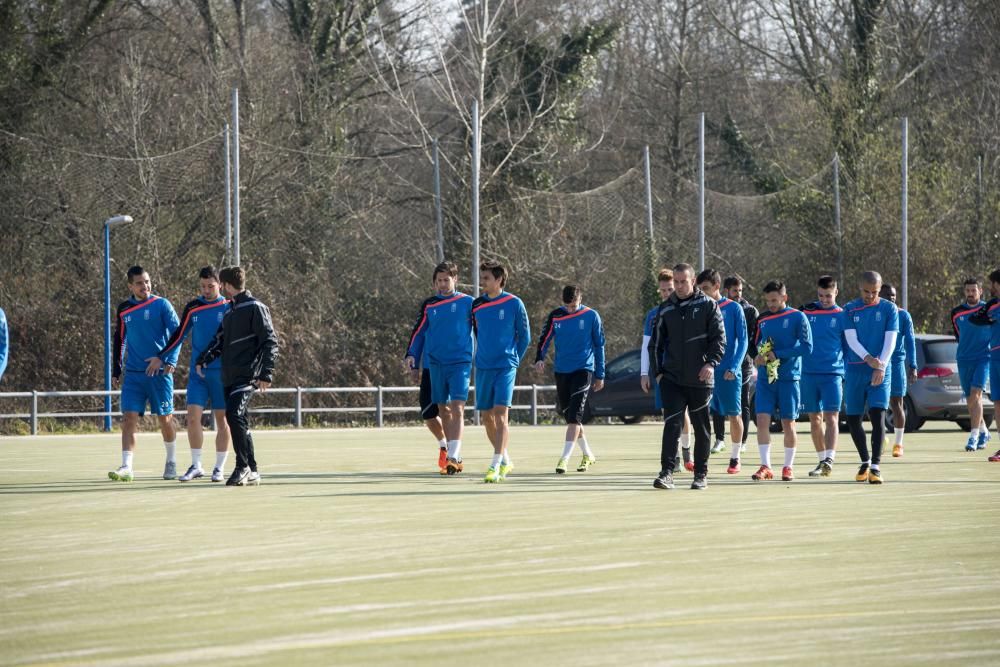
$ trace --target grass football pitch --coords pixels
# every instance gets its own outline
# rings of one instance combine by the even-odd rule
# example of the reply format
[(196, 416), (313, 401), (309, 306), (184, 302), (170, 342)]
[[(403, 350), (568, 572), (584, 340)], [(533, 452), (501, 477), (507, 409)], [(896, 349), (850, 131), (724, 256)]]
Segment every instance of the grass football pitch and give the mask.
[[(161, 480), (163, 449), (156, 434), (140, 435), (133, 484), (110, 482), (105, 473), (119, 464), (118, 435), (0, 438), (0, 659), (3, 665), (341, 665), (348, 664), (695, 665), (724, 664), (805, 665), (1000, 665), (1000, 465), (985, 462), (991, 450), (965, 454), (963, 434), (950, 424), (929, 423), (920, 433), (907, 435), (905, 457), (882, 462), (886, 483), (880, 487), (853, 482), (858, 457), (845, 434), (833, 478), (807, 479), (816, 458), (802, 433), (794, 483), (749, 481), (758, 460), (752, 434), (741, 475), (725, 475), (728, 452), (712, 457), (708, 490), (691, 491), (689, 472), (677, 475), (678, 489), (660, 492), (650, 486), (658, 467), (660, 425), (587, 427), (600, 462), (588, 473), (553, 474), (563, 438), (559, 427), (514, 427), (510, 442), (515, 471), (503, 485), (482, 484), (490, 453), (481, 428), (469, 427), (464, 446), (466, 473), (449, 479), (436, 474), (436, 445), (422, 428), (255, 433), (263, 481), (259, 488), (228, 488), (202, 480), (185, 484)], [(178, 439), (178, 468), (187, 468), (186, 437)]]

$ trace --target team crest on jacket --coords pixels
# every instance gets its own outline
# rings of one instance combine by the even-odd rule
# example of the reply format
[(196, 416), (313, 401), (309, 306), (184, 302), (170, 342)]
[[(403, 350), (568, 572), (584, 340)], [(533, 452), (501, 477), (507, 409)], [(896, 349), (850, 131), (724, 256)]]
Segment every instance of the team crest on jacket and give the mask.
[(454, 301), (451, 305), (451, 312), (453, 313), (457, 312), (457, 303), (454, 303)]
[(500, 320), (504, 320), (505, 318), (505, 311), (501, 309), (499, 312), (499, 318)]
[(150, 312), (148, 309), (144, 311), (144, 319), (148, 321), (150, 318)]
[(881, 312), (876, 312), (876, 321), (880, 321), (882, 320), (882, 316)]
[(578, 328), (581, 330), (583, 330), (585, 325), (584, 321), (581, 319), (579, 319), (578, 322)]
[(787, 319), (786, 318), (783, 322), (783, 328), (787, 329), (789, 326), (789, 320)]

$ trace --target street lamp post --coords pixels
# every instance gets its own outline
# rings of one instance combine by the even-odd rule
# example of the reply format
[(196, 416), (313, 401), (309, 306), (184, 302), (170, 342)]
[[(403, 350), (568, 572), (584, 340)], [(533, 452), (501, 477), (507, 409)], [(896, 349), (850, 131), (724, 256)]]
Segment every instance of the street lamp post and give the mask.
[(111, 415), (112, 407), (111, 388), (112, 361), (111, 326), (110, 281), (110, 228), (115, 225), (131, 223), (133, 218), (127, 215), (119, 215), (107, 219), (104, 223), (104, 253), (105, 267), (104, 276), (105, 308), (104, 327), (105, 349), (105, 391), (109, 393), (105, 394), (105, 419), (104, 430), (110, 433), (112, 426), (112, 419)]

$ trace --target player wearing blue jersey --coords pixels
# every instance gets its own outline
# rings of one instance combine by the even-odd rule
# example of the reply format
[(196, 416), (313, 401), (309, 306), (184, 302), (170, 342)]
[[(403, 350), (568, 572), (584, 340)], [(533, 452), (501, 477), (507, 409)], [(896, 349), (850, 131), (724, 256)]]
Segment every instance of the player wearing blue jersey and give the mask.
[[(862, 461), (855, 478), (859, 482), (882, 484), (880, 460), (884, 437), (884, 413), (889, 405), (891, 358), (896, 347), (899, 325), (898, 311), (895, 305), (879, 296), (883, 282), (880, 273), (866, 270), (860, 277), (860, 297), (845, 305), (845, 339), (846, 343), (845, 410), (852, 439)], [(872, 429), (870, 454), (866, 444), (863, 420), (866, 404)]]
[(576, 472), (585, 472), (597, 461), (584, 434), (583, 420), (587, 400), (592, 387), (595, 392), (603, 389), (605, 372), (604, 333), (602, 322), (598, 312), (582, 304), (582, 291), (577, 285), (566, 285), (562, 293), (563, 305), (548, 314), (540, 335), (534, 366), (539, 373), (544, 369), (546, 353), (551, 345), (555, 345), (554, 368), (559, 408), (567, 423), (563, 452), (555, 469), (558, 474), (565, 473), (577, 439), (582, 451), (582, 458)]
[(8, 362), (9, 337), (6, 316), (2, 308), (0, 308), (0, 379), (1, 381)]
[[(995, 405), (1000, 397), (1000, 270), (994, 270), (989, 276), (992, 299), (984, 304), (977, 313), (970, 316), (969, 320), (973, 325), (988, 326), (991, 335), (990, 342), (990, 396)], [(1000, 449), (987, 459), (991, 462), (1000, 462)], [(998, 422), (998, 429), (1000, 429), (1000, 422)]]
[[(733, 453), (738, 461), (741, 453), (745, 450), (751, 421), (751, 409), (750, 392), (751, 384), (756, 382), (756, 369), (753, 362), (757, 355), (755, 340), (757, 322), (759, 315), (758, 309), (743, 297), (744, 285), (743, 281), (737, 274), (725, 278), (723, 282), (723, 289), (727, 297), (741, 305), (747, 326), (747, 332), (748, 350), (741, 367), (742, 375), (741, 402), (743, 427), (741, 445), (739, 451)], [(715, 428), (717, 442), (724, 439), (724, 419), (720, 418), (716, 421)]]
[(453, 475), (463, 471), (461, 452), (465, 405), (468, 398), (473, 351), (472, 322), (472, 297), (457, 291), (458, 268), (454, 263), (446, 261), (435, 266), (432, 277), (437, 293), (422, 303), (411, 335), (404, 362), (406, 369), (416, 372), (418, 360), (425, 359), (429, 376), (431, 399), (438, 407), (446, 442), (444, 452), (439, 448), (438, 470), (443, 474)]
[(216, 460), (211, 476), (211, 482), (223, 482), (230, 436), (228, 425), (225, 419), (225, 394), (221, 377), (221, 360), (217, 360), (205, 368), (204, 378), (194, 371), (195, 362), (212, 341), (221, 323), (229, 302), (221, 295), (218, 272), (214, 266), (207, 266), (199, 270), (199, 285), (200, 295), (185, 306), (180, 319), (181, 324), (173, 333), (162, 350), (148, 362), (147, 373), (156, 373), (169, 357), (176, 354), (186, 337), (190, 334), (191, 342), (191, 355), (186, 396), (187, 409), (186, 424), (192, 459), (190, 467), (178, 480), (184, 482), (204, 477), (201, 461), (203, 438), (202, 416), (206, 407), (210, 404), (216, 427)]
[(989, 438), (989, 431), (983, 419), (982, 395), (988, 379), (990, 352), (990, 330), (969, 322), (969, 317), (975, 314), (986, 304), (982, 301), (982, 286), (979, 278), (969, 277), (964, 281), (963, 288), (965, 302), (952, 309), (950, 316), (953, 332), (958, 342), (956, 357), (962, 390), (967, 400), (970, 417), (971, 431), (965, 447), (966, 452), (984, 449)]
[(844, 327), (843, 311), (836, 303), (838, 288), (836, 280), (831, 276), (821, 276), (817, 283), (817, 300), (800, 308), (808, 318), (813, 339), (813, 351), (804, 357), (800, 384), (802, 409), (809, 416), (811, 437), (819, 460), (817, 466), (809, 472), (809, 477), (830, 476), (834, 462), (839, 431), (839, 414), (843, 397), (844, 361), (843, 357)]
[[(761, 465), (751, 477), (755, 482), (773, 479), (770, 458), (770, 435), (769, 426), (776, 409), (780, 415), (784, 437), (784, 461), (782, 471), (782, 481), (792, 481), (795, 450), (797, 442), (795, 423), (799, 412), (802, 357), (812, 353), (813, 347), (811, 331), (807, 318), (801, 311), (788, 307), (786, 286), (780, 281), (771, 281), (763, 288), (767, 311), (759, 317), (755, 339), (759, 355), (754, 359), (758, 369), (755, 397), (757, 416), (757, 434)], [(765, 365), (779, 361), (776, 379), (770, 376)], [(762, 355), (759, 348), (770, 344), (771, 349)]]
[(526, 309), (520, 299), (504, 290), (508, 275), (505, 267), (497, 262), (487, 261), (480, 265), (480, 282), (484, 294), (475, 299), (472, 309), (474, 329), (477, 343), (475, 357), (476, 381), (476, 408), (481, 411), (486, 432), (494, 450), (494, 456), (484, 478), (485, 483), (503, 482), (514, 468), (508, 452), (509, 429), (508, 414), (512, 400), (517, 368), (530, 344), (530, 332)]
[[(710, 413), (729, 419), (733, 453), (727, 469), (727, 474), (737, 474), (740, 469), (739, 451), (742, 440), (742, 416), (741, 393), (743, 385), (742, 376), (742, 366), (748, 346), (746, 324), (742, 308), (739, 303), (721, 295), (721, 277), (718, 271), (711, 269), (705, 269), (698, 276), (697, 280), (699, 287), (708, 297), (716, 300), (723, 320), (726, 343), (724, 355), (718, 367), (710, 405)], [(711, 451), (718, 452), (724, 450), (724, 442), (720, 448), (718, 441)]]
[(147, 372), (149, 360), (157, 355), (179, 324), (175, 310), (167, 300), (152, 294), (150, 276), (141, 266), (133, 266), (126, 272), (131, 297), (117, 306), (113, 353), (114, 364), (113, 379), (115, 387), (121, 384), (122, 434), (122, 464), (117, 470), (107, 473), (111, 480), (130, 482), (133, 478), (133, 457), (140, 416), (144, 413), (148, 402), (152, 414), (157, 415), (166, 453), (163, 479), (176, 479), (176, 428), (173, 418), (173, 381), (172, 372), (177, 360), (177, 349), (166, 358), (166, 369)]
[[(648, 347), (653, 333), (657, 315), (662, 306), (674, 292), (673, 270), (665, 267), (659, 271), (657, 278), (658, 292), (662, 302), (648, 311), (644, 320), (643, 335), (640, 358), (640, 384), (644, 393), (649, 393), (651, 386), (654, 392), (654, 405), (657, 411), (662, 411), (663, 405), (659, 384), (650, 375), (649, 351)], [(685, 412), (680, 438), (680, 442), (684, 466), (687, 471), (694, 471), (694, 466), (690, 449), (690, 435), (691, 425), (689, 414)]]
[[(890, 374), (890, 406), (892, 413), (895, 437), (892, 452), (893, 457), (903, 457), (903, 441), (905, 430), (905, 405), (904, 398), (907, 392), (908, 385), (917, 379), (916, 349), (913, 322), (909, 313), (897, 306), (899, 318), (899, 331), (895, 348), (891, 357)], [(897, 292), (893, 285), (885, 283), (880, 290), (880, 297), (896, 304)]]

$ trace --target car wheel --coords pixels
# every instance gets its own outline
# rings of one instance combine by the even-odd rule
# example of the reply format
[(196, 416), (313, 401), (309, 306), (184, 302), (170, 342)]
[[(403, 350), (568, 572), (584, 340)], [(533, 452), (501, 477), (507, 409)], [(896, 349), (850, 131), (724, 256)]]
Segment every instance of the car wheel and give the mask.
[(911, 399), (908, 396), (904, 398), (904, 407), (906, 415), (905, 420), (905, 432), (915, 432), (919, 430), (925, 421), (917, 415), (915, 407)]
[(639, 415), (637, 416), (626, 416), (620, 417), (621, 422), (629, 425), (632, 424), (637, 424), (643, 422), (643, 416)]
[(969, 432), (971, 431), (971, 423), (969, 419), (957, 419), (955, 423), (964, 431)]

